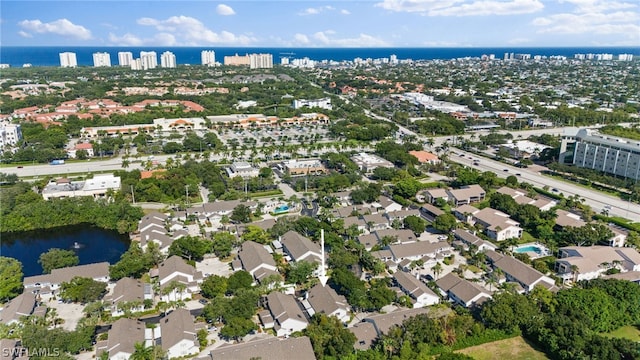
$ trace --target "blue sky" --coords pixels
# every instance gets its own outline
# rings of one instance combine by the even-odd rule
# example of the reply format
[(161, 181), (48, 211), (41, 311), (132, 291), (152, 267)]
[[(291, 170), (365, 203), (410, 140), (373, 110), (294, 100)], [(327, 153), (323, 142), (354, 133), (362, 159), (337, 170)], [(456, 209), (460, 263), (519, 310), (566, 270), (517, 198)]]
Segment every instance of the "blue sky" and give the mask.
[(7, 46), (236, 46), (263, 47), (390, 47), (591, 46), (640, 46), (640, 1), (636, 0), (380, 0), (324, 1), (202, 1), (137, 0), (123, 1), (94, 0), (78, 1), (19, 1), (3, 0), (0, 4), (0, 44)]

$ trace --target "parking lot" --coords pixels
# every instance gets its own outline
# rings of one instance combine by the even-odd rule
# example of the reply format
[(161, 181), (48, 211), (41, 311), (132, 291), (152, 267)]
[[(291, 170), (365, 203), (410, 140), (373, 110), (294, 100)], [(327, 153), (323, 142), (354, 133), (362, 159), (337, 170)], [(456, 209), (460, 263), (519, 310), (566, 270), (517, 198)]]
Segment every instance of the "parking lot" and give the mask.
[(196, 269), (201, 272), (205, 277), (211, 275), (217, 275), (227, 277), (233, 273), (231, 268), (230, 263), (221, 261), (215, 256), (211, 255), (211, 257), (206, 258), (202, 261), (196, 263)]

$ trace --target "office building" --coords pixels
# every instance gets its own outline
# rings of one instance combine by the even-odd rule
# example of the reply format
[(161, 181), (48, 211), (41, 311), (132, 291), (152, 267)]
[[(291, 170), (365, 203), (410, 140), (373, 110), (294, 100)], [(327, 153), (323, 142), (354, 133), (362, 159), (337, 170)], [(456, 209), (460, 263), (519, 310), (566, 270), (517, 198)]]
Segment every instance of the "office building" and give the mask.
[(640, 179), (640, 141), (622, 138), (601, 134), (596, 131), (588, 129), (580, 129), (575, 136), (575, 146), (573, 160), (573, 164), (579, 167), (584, 167), (623, 177), (637, 180)]
[(60, 66), (64, 68), (67, 67), (77, 67), (77, 62), (76, 53), (70, 52), (64, 52), (59, 54), (60, 60)]
[(93, 53), (93, 61), (94, 67), (111, 67), (111, 63), (110, 54), (106, 52), (100, 52), (96, 53)]
[(157, 59), (157, 55), (155, 51), (146, 52), (141, 50), (140, 55), (140, 59), (142, 64), (142, 68), (143, 70), (154, 69), (156, 68), (158, 64)]
[(131, 66), (131, 65), (133, 61), (133, 56), (132, 52), (118, 52), (118, 57), (119, 65), (122, 66)]
[(250, 54), (249, 57), (250, 61), (250, 65), (249, 63), (251, 69), (268, 68), (273, 68), (273, 58), (272, 54)]
[(203, 50), (201, 53), (201, 61), (202, 65), (209, 66), (215, 66), (215, 52), (212, 50)]
[(176, 56), (172, 52), (166, 51), (165, 52), (161, 54), (161, 67), (164, 68), (176, 68)]

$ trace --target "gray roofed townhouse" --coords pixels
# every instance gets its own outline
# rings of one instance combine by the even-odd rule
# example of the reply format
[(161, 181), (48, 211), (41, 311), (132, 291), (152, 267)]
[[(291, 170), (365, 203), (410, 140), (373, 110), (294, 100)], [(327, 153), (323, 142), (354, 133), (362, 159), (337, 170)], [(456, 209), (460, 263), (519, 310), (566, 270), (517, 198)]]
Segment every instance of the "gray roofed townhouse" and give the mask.
[(226, 360), (230, 359), (237, 360), (249, 360), (253, 359), (270, 360), (281, 360), (285, 359), (306, 360), (315, 360), (316, 358), (309, 338), (305, 336), (299, 337), (292, 337), (285, 339), (270, 338), (250, 341), (245, 343), (230, 345), (224, 345), (211, 351), (210, 354), (211, 360)]
[(20, 321), (20, 318), (24, 316), (29, 316), (33, 314), (37, 306), (36, 295), (32, 292), (26, 291), (21, 294), (10, 301), (0, 310), (0, 323), (5, 324), (11, 324)]
[(356, 341), (353, 347), (357, 350), (365, 350), (370, 349), (378, 335), (376, 331), (375, 326), (370, 322), (361, 322), (356, 324), (352, 327), (348, 328), (356, 337)]
[(517, 221), (510, 219), (509, 215), (497, 210), (490, 208), (485, 208), (479, 211), (478, 211), (472, 215), (475, 222), (481, 224), (485, 229), (486, 235), (492, 239), (499, 241), (505, 240), (511, 238), (520, 238), (522, 235), (523, 229), (521, 229)]
[(13, 339), (0, 339), (0, 360), (10, 360), (19, 359), (23, 358), (22, 355), (28, 355), (28, 350), (18, 346), (19, 340)]
[(420, 212), (431, 217), (436, 217), (445, 213), (444, 211), (437, 207), (433, 205), (426, 203), (421, 206)]
[(486, 249), (492, 250), (496, 250), (497, 246), (489, 242), (484, 240), (472, 233), (467, 230), (463, 229), (455, 229), (453, 232), (455, 238), (461, 241), (469, 246), (475, 246), (477, 249), (477, 251), (488, 250)]
[(363, 245), (368, 252), (370, 250), (376, 245), (379, 243), (378, 236), (374, 233), (370, 233), (372, 234), (367, 234), (359, 235), (357, 239), (359, 243)]
[(161, 232), (165, 232), (165, 220), (156, 218), (155, 217), (151, 217), (149, 218), (142, 218), (139, 223), (138, 226), (138, 232), (141, 232), (154, 229), (157, 231)]
[[(556, 261), (556, 269), (562, 278), (567, 279), (569, 278), (568, 274), (577, 281), (584, 280), (590, 280), (599, 277), (611, 268), (615, 267), (623, 272), (632, 271), (640, 271), (640, 253), (636, 250), (632, 248), (623, 248), (604, 246), (589, 246), (587, 247), (572, 246), (559, 249), (559, 257)], [(577, 270), (573, 271), (571, 266), (576, 266)]]
[(405, 294), (411, 297), (414, 307), (421, 307), (431, 305), (438, 303), (441, 298), (430, 289), (421, 281), (411, 274), (403, 271), (397, 271), (392, 275), (395, 281)]
[(276, 330), (277, 336), (287, 336), (296, 331), (300, 331), (307, 327), (308, 321), (306, 316), (301, 306), (295, 298), (291, 295), (287, 295), (277, 291), (274, 291), (267, 295), (267, 305), (275, 323), (274, 328)]
[(386, 217), (381, 214), (369, 214), (367, 215), (363, 215), (362, 218), (367, 227), (368, 231), (373, 231), (385, 229), (388, 227), (389, 221)]
[(419, 210), (417, 209), (409, 209), (407, 210), (401, 210), (389, 212), (385, 213), (385, 217), (390, 221), (392, 221), (396, 219), (400, 220), (404, 220), (406, 218), (410, 216), (415, 216), (420, 217), (421, 215)]
[(125, 301), (128, 302), (134, 301), (138, 301), (142, 302), (145, 298), (145, 285), (141, 280), (125, 277), (117, 281), (114, 287), (112, 294), (111, 299), (114, 304)]
[(399, 243), (409, 243), (419, 241), (414, 233), (414, 232), (408, 229), (385, 229), (383, 230), (378, 230), (374, 233), (380, 241), (386, 236), (390, 236), (396, 238)]
[(145, 249), (151, 241), (157, 244), (160, 250), (166, 253), (173, 242), (174, 238), (170, 237), (166, 232), (160, 233), (154, 230), (148, 229), (140, 233), (140, 244), (141, 248)]
[(388, 197), (383, 195), (382, 195), (380, 196), (379, 196), (376, 202), (376, 206), (378, 205), (387, 212), (395, 211), (400, 210), (402, 209), (402, 205), (399, 204)]
[(581, 227), (587, 224), (581, 219), (580, 215), (560, 209), (556, 209), (556, 218), (555, 222), (556, 226), (563, 228), (566, 227)]
[(430, 204), (435, 202), (436, 200), (441, 198), (446, 200), (447, 202), (449, 199), (449, 195), (446, 189), (440, 188), (434, 188), (436, 189), (431, 189), (427, 190), (424, 192), (426, 200)]
[(322, 284), (318, 284), (310, 289), (307, 294), (307, 300), (315, 313), (323, 313), (330, 316), (335, 316), (342, 321), (347, 321), (349, 318), (350, 307), (346, 299), (343, 295), (339, 295), (334, 289), (329, 286), (322, 286)]
[(491, 298), (491, 292), (483, 288), (478, 285), (467, 280), (459, 277), (453, 273), (448, 273), (448, 274), (437, 280), (436, 283), (440, 289), (447, 293), (450, 299), (456, 303), (466, 307), (469, 307), (483, 302)]
[(186, 285), (191, 286), (198, 282), (202, 281), (203, 277), (201, 272), (197, 271), (194, 267), (188, 264), (185, 260), (178, 256), (175, 255), (170, 257), (161, 263), (158, 268), (158, 276), (161, 287), (173, 280)]
[(551, 290), (557, 290), (554, 280), (548, 277), (524, 263), (510, 256), (503, 255), (491, 250), (487, 250), (486, 254), (492, 263), (494, 268), (500, 268), (504, 273), (508, 279), (518, 282), (526, 292), (532, 291), (535, 286), (539, 284)]
[(257, 203), (253, 201), (246, 202), (242, 202), (239, 200), (231, 200), (227, 201), (222, 201), (208, 202), (201, 205), (195, 206), (188, 209), (187, 212), (189, 214), (202, 214), (208, 217), (210, 216), (219, 215), (219, 216), (231, 214), (236, 207), (241, 204), (245, 205), (252, 209), (256, 207)]
[(291, 230), (282, 235), (280, 241), (285, 251), (292, 259), (294, 261), (321, 262), (321, 250), (319, 245), (308, 238), (292, 230)]
[(255, 276), (256, 271), (261, 268), (276, 271), (276, 265), (272, 255), (262, 245), (252, 241), (245, 241), (241, 246), (238, 256), (244, 270)]
[(378, 336), (385, 334), (395, 325), (401, 325), (405, 320), (422, 314), (426, 314), (431, 317), (441, 317), (451, 312), (451, 309), (416, 308), (412, 309), (403, 309), (384, 314), (376, 314), (363, 319), (364, 322), (369, 322), (373, 324)]
[(119, 359), (127, 359), (135, 352), (135, 343), (145, 343), (145, 323), (140, 321), (126, 318), (122, 318), (115, 321), (112, 325), (108, 333), (108, 337), (104, 348), (97, 347), (97, 358), (104, 351), (108, 352), (109, 358), (114, 360)]
[(97, 281), (107, 282), (109, 279), (109, 268), (110, 264), (107, 262), (96, 263), (62, 268), (52, 270), (50, 274), (46, 274), (34, 276), (25, 277), (23, 281), (25, 288), (36, 288), (49, 286), (54, 290), (59, 287), (62, 282), (68, 282), (77, 276), (91, 278)]
[(480, 185), (475, 184), (471, 185), (464, 186), (458, 189), (453, 189), (447, 190), (449, 197), (449, 201), (451, 201), (457, 206), (468, 204), (481, 201), (486, 197), (486, 192)]
[(353, 206), (349, 205), (349, 206), (340, 207), (331, 211), (337, 218), (346, 218), (354, 216), (355, 215), (352, 215), (357, 208)]
[(363, 230), (367, 228), (367, 225), (365, 221), (359, 217), (346, 217), (348, 218), (344, 218), (344, 227), (347, 228), (353, 225)]
[(169, 358), (176, 358), (194, 354), (199, 352), (199, 344), (197, 338), (197, 333), (194, 322), (194, 318), (187, 309), (175, 309), (164, 318), (160, 320), (161, 334), (161, 343), (162, 349), (166, 351)]
[(413, 242), (414, 243), (396, 244), (390, 245), (389, 249), (393, 257), (395, 262), (399, 262), (405, 259), (417, 260), (425, 256), (436, 257), (439, 253), (452, 250), (451, 245), (445, 241), (433, 242), (423, 241)]

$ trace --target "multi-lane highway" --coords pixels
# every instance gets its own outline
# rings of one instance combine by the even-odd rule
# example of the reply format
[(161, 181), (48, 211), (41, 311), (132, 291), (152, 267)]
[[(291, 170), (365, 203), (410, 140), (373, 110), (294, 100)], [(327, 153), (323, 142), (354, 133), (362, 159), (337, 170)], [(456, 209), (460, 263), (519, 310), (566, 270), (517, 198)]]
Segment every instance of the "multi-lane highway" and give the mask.
[[(519, 181), (527, 182), (537, 187), (541, 188), (548, 186), (550, 190), (556, 189), (559, 194), (561, 193), (566, 197), (577, 195), (581, 198), (585, 199), (585, 203), (598, 213), (606, 208), (610, 215), (621, 216), (627, 218), (636, 220), (640, 219), (640, 205), (628, 202), (616, 197), (546, 176), (540, 174), (532, 169), (526, 168), (519, 168), (486, 158), (467, 152), (456, 149), (449, 156), (449, 160), (483, 171), (490, 171), (496, 173), (499, 177), (504, 178), (510, 175), (517, 176)], [(475, 166), (474, 160), (479, 160)]]

